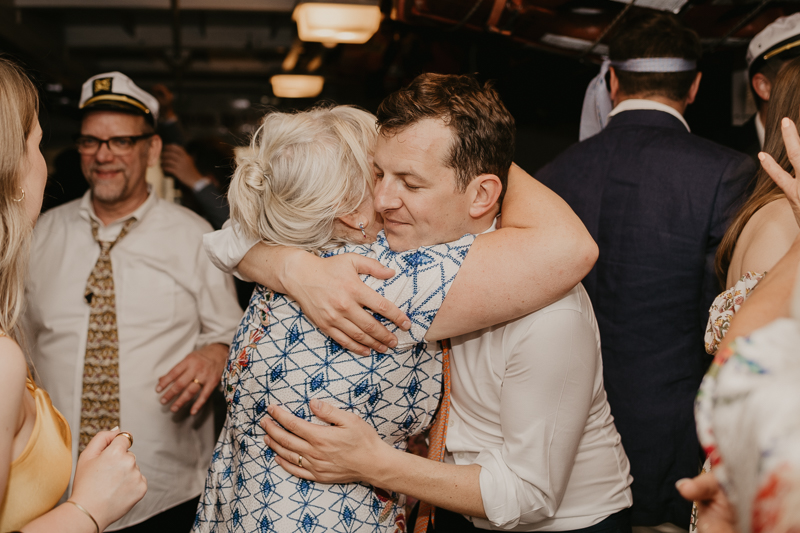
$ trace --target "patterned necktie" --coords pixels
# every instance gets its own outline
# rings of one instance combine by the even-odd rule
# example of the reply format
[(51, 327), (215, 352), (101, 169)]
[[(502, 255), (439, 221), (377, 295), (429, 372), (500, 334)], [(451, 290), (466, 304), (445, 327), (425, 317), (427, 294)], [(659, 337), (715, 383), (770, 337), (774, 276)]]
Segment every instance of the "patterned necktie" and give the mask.
[[(429, 435), (429, 442), (428, 459), (440, 462), (444, 459), (445, 446), (450, 404), (450, 362), (451, 348), (450, 339), (442, 340), (443, 353), (442, 360), (442, 371), (443, 393), (438, 414), (431, 428)], [(420, 501), (414, 533), (426, 533), (429, 523), (435, 526), (434, 519), (435, 507), (428, 503)]]
[(119, 397), (119, 350), (114, 283), (110, 252), (114, 245), (126, 235), (129, 228), (136, 219), (130, 218), (125, 223), (117, 238), (112, 242), (100, 240), (98, 236), (98, 223), (92, 219), (92, 234), (95, 240), (100, 246), (100, 255), (87, 281), (84, 296), (90, 307), (90, 313), (83, 376), (83, 386), (82, 391), (79, 448), (81, 452), (98, 431), (107, 430), (119, 425), (120, 402)]

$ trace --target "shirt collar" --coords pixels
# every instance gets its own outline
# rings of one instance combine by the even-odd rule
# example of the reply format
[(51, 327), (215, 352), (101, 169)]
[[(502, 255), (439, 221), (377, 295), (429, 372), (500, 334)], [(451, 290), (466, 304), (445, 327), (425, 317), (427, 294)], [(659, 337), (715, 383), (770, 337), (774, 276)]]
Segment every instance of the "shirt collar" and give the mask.
[(691, 131), (688, 124), (683, 116), (675, 109), (665, 104), (651, 100), (643, 99), (629, 99), (623, 101), (618, 105), (609, 113), (609, 117), (615, 116), (617, 114), (625, 111), (634, 110), (655, 110), (668, 113), (680, 120), (685, 127), (687, 131)]
[[(131, 213), (122, 217), (108, 225), (110, 227), (118, 224), (122, 224), (130, 218), (141, 220), (157, 201), (157, 198), (153, 188), (148, 184), (148, 197), (144, 203)], [(91, 199), (91, 189), (89, 189), (81, 199), (79, 209), (80, 216), (88, 221), (94, 220), (103, 226), (102, 222), (96, 215)]]
[(758, 111), (755, 118), (755, 127), (760, 146), (761, 150), (763, 150), (765, 141), (765, 128), (762, 122), (761, 117)]

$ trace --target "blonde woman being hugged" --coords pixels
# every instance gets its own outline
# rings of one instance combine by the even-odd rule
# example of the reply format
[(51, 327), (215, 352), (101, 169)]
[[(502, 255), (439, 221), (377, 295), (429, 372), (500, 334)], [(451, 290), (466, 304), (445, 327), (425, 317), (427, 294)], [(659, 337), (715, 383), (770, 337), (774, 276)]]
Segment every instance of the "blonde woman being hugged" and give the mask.
[[(369, 307), (385, 313), (391, 304), (408, 322), (404, 328), (392, 328), (397, 339), (372, 352), (349, 348), (342, 336), (328, 336), (307, 310), (320, 309), (292, 290), (292, 282), (251, 275), (259, 283), (232, 344), (223, 382), (229, 412), (212, 460), (193, 532), (332, 531), (387, 533), (405, 531), (404, 492), (345, 479), (342, 483), (312, 482), (297, 476), (264, 440), (265, 430), (259, 425), (270, 407), (279, 405), (305, 420), (325, 424), (312, 413), (312, 400), (321, 400), (357, 415), (388, 446), (405, 451), (408, 439), (432, 424), (450, 356), (436, 341), (497, 324), (531, 312), (568, 293), (593, 265), (597, 249), (580, 221), (558, 197), (511, 163), (515, 124), (494, 90), (466, 77), (443, 77), (418, 81), (436, 92), (436, 86), (458, 88), (461, 115), (448, 123), (464, 125), (468, 113), (478, 145), (496, 149), (472, 150), (458, 161), (481, 159), (478, 171), (467, 172), (462, 193), (454, 169), (443, 166), (455, 138), (444, 121), (428, 117), (410, 129), (420, 136), (397, 136), (404, 141), (414, 139), (426, 147), (415, 153), (424, 161), (396, 157), (376, 131), (376, 117), (362, 110), (344, 106), (268, 115), (252, 141), (253, 155), (238, 166), (229, 191), (232, 219), (249, 239), (271, 258), (261, 265), (296, 273), (306, 261), (322, 265), (315, 279), (325, 278), (324, 267), (339, 261), (370, 262), (376, 276), (394, 270), (389, 280), (367, 275), (356, 283), (377, 292), (388, 304)], [(224, 230), (206, 236), (206, 247), (217, 264), (225, 267), (239, 264), (240, 257), (230, 263), (219, 259), (238, 246)], [(483, 515), (477, 465), (454, 467), (471, 485), (467, 511)], [(414, 215), (375, 210), (385, 205), (391, 190), (413, 195)], [(476, 236), (494, 227), (500, 193), (507, 185), (501, 229)], [(388, 165), (402, 165), (406, 183), (395, 182)], [(547, 288), (531, 287), (552, 272), (557, 272)], [(555, 233), (541, 231), (542, 216), (553, 224)], [(309, 467), (308, 459), (295, 458), (295, 466)], [(295, 260), (285, 269), (277, 265), (292, 256)], [(373, 317), (359, 308), (359, 318)]]
[(18, 321), (23, 304), (24, 284), (32, 229), (41, 208), (47, 173), (45, 162), (39, 148), (43, 133), (38, 121), (38, 96), (35, 88), (24, 72), (11, 61), (0, 56), (0, 238), (0, 531), (97, 533), (122, 516), (142, 498), (146, 491), (146, 482), (138, 469), (134, 455), (128, 451), (133, 437), (117, 430), (101, 432), (93, 439), (79, 458), (71, 496), (66, 502), (54, 508), (68, 486), (72, 469), (70, 428), (61, 415), (52, 405), (46, 392), (37, 387), (28, 370), (19, 335)]
[[(739, 211), (719, 246), (716, 259), (716, 268), (719, 279), (727, 289), (712, 304), (705, 340), (707, 353), (714, 354), (726, 333), (733, 315), (763, 276), (786, 254), (799, 232), (789, 201), (764, 169), (760, 168), (757, 174), (754, 192)], [(800, 58), (794, 58), (782, 67), (771, 92), (769, 109), (766, 119), (766, 132), (764, 150), (787, 172), (793, 172), (781, 134), (781, 122), (784, 117), (790, 117), (796, 124), (800, 117)]]

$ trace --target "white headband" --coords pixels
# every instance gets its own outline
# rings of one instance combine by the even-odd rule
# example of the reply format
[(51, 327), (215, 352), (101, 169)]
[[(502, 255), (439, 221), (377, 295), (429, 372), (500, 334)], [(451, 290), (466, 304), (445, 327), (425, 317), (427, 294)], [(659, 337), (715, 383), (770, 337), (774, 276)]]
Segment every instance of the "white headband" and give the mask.
[(698, 63), (694, 60), (690, 60), (682, 58), (668, 57), (658, 57), (656, 58), (642, 58), (630, 59), (622, 61), (611, 61), (610, 65), (621, 71), (630, 72), (655, 73), (661, 73), (682, 72), (696, 70)]

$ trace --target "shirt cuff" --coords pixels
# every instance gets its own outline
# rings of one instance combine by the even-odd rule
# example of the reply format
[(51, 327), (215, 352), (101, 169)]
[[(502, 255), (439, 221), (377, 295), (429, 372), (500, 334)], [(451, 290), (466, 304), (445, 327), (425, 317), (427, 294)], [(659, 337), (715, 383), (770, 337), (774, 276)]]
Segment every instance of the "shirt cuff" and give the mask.
[(199, 192), (212, 184), (211, 178), (203, 177), (195, 182), (192, 186), (193, 192)]
[(478, 454), (473, 463), (481, 466), (479, 481), (486, 519), (474, 517), (473, 522), (476, 527), (482, 529), (511, 529), (520, 524), (520, 495), (516, 488), (520, 481), (504, 462), (501, 449), (496, 449), (485, 449)]
[(237, 225), (228, 220), (221, 229), (214, 232), (208, 233), (203, 236), (203, 246), (211, 262), (220, 270), (228, 274), (232, 274), (244, 281), (252, 281), (242, 276), (237, 269), (238, 265), (247, 253), (260, 240), (247, 237), (240, 232)]

